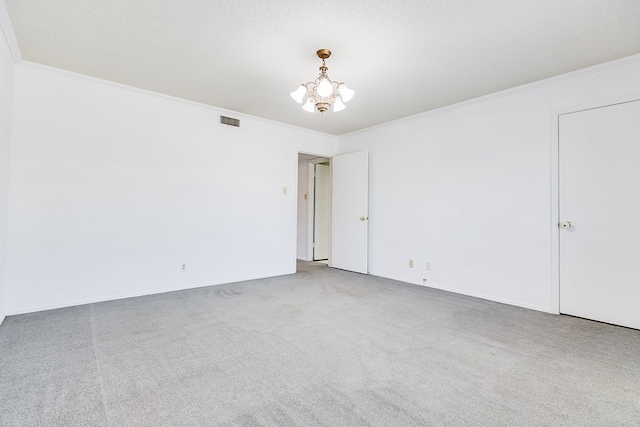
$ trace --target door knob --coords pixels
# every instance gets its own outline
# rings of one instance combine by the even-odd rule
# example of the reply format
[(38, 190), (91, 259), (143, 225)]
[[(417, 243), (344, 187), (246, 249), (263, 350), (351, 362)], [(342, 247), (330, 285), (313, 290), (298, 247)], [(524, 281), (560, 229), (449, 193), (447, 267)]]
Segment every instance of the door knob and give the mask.
[(566, 229), (571, 227), (572, 225), (570, 221), (565, 221), (561, 224), (561, 228)]
[(361, 221), (365, 221), (367, 218), (365, 216), (361, 216), (360, 219)]

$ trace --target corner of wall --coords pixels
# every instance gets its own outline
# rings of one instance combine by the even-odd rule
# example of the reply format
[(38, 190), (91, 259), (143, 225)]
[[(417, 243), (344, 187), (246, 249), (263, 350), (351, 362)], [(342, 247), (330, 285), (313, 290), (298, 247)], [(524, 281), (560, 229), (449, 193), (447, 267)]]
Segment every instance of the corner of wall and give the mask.
[(6, 276), (7, 254), (8, 210), (11, 139), (14, 81), (14, 75), (15, 65), (20, 62), (22, 58), (11, 22), (4, 1), (0, 0), (0, 37), (4, 42), (0, 41), (0, 66), (2, 70), (0, 82), (0, 214), (0, 324), (4, 321), (6, 314)]
[(13, 60), (14, 64), (18, 64), (22, 61), (22, 57), (17, 40), (14, 29), (11, 22), (4, 0), (0, 0), (0, 31), (3, 35), (10, 53)]

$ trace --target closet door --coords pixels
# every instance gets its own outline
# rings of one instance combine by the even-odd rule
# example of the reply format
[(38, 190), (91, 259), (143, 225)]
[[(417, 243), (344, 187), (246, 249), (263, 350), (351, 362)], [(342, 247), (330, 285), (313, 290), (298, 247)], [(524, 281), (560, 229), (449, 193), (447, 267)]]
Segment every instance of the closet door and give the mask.
[(559, 167), (560, 251), (560, 309), (562, 313), (629, 327), (640, 329), (640, 100), (562, 115), (559, 119)]

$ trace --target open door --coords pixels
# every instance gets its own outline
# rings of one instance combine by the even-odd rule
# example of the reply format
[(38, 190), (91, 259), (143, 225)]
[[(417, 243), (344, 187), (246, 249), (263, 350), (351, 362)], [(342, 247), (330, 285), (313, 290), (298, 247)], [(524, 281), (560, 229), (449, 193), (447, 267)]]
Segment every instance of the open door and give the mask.
[(332, 207), (331, 260), (331, 267), (367, 274), (368, 270), (368, 152), (357, 152), (333, 157), (331, 162), (332, 180)]

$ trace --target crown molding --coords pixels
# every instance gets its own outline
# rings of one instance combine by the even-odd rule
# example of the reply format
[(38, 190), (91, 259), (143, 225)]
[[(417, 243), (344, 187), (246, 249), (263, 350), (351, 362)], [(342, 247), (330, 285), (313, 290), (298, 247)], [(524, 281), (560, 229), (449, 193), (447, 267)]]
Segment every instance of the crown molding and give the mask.
[(19, 48), (14, 29), (11, 22), (4, 0), (0, 0), (0, 27), (12, 56), (15, 64), (19, 64), (23, 59)]
[(196, 107), (215, 111), (224, 115), (253, 120), (289, 128), (326, 137), (337, 140), (338, 136), (285, 123), (269, 119), (219, 107), (169, 95), (140, 88), (75, 72), (45, 65), (25, 60), (15, 65), (22, 68), (35, 70), (59, 75), (68, 78), (87, 81), (92, 83), (127, 91), (172, 101)]
[(408, 121), (414, 120), (440, 114), (511, 95), (558, 83), (564, 81), (592, 74), (638, 62), (640, 62), (640, 53), (639, 53), (570, 72), (507, 89), (479, 97), (427, 111), (387, 122), (381, 124), (339, 135), (341, 138)]

